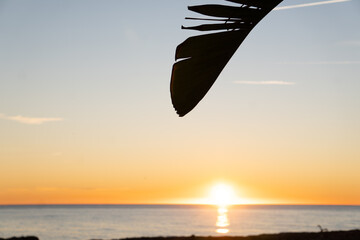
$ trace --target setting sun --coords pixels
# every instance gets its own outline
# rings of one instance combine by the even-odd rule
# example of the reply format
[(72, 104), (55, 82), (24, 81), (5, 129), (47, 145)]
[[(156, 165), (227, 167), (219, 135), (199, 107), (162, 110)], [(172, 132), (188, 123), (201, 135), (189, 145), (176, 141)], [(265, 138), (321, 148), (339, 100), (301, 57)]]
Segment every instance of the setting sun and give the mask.
[(236, 199), (233, 188), (230, 185), (221, 183), (222, 184), (218, 184), (213, 187), (212, 187), (210, 195), (210, 202), (213, 204), (220, 206), (225, 206), (230, 205), (235, 203)]

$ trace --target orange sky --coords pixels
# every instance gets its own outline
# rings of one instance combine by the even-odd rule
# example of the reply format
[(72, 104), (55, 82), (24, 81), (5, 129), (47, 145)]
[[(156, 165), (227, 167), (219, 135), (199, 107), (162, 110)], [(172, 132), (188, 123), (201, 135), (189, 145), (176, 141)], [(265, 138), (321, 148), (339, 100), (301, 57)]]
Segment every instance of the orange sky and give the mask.
[[(356, 146), (360, 136), (344, 130), (347, 126), (328, 134), (323, 124), (314, 124), (314, 128), (310, 132), (306, 126), (285, 126), (291, 119), (284, 119), (272, 124), (271, 129), (263, 128), (263, 132), (256, 126), (224, 125), (219, 121), (207, 124), (193, 118), (180, 119), (174, 115), (166, 129), (159, 132), (160, 128), (152, 123), (150, 127), (139, 125), (138, 132), (134, 134), (132, 129), (103, 127), (101, 133), (86, 124), (70, 131), (72, 123), (67, 122), (36, 126), (7, 122), (3, 122), (3, 136), (7, 136), (7, 140), (2, 142), (0, 169), (0, 204), (110, 203), (192, 203), (208, 196), (210, 187), (215, 183), (223, 181), (231, 183), (237, 192), (237, 196), (245, 202), (263, 203), (348, 204), (360, 204), (360, 177), (358, 173), (360, 166), (360, 150)], [(178, 129), (175, 137), (170, 129)], [(189, 136), (189, 125), (194, 125)]]

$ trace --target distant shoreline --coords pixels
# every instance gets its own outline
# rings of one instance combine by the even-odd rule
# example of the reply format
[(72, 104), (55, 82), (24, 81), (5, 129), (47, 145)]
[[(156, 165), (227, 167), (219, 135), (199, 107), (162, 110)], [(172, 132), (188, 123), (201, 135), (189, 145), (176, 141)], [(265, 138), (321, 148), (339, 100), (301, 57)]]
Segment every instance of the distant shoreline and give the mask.
[[(360, 240), (360, 229), (354, 229), (356, 230), (336, 231), (307, 232), (291, 232), (272, 234), (265, 234), (245, 236), (194, 236), (196, 235), (188, 236), (178, 236), (170, 237), (172, 236), (164, 237), (147, 237), (125, 238), (119, 238), (118, 240)], [(0, 238), (0, 240), (43, 240), (45, 239), (40, 239), (34, 236), (21, 236), (23, 237)], [(107, 240), (105, 239), (88, 239), (91, 240)], [(111, 239), (116, 240), (118, 239)]]
[(330, 240), (360, 240), (360, 230), (349, 230), (347, 231), (335, 231), (313, 232), (295, 232), (285, 233), (269, 234), (265, 234), (246, 236), (212, 236), (204, 237), (200, 236), (178, 237), (152, 237), (132, 238), (118, 239), (121, 240), (325, 240), (323, 239)]
[[(360, 229), (354, 229), (356, 230), (338, 231), (333, 231), (311, 232), (291, 232), (271, 234), (266, 234), (243, 236), (195, 236), (195, 235), (184, 237), (151, 237), (129, 238), (123, 238), (117, 240), (360, 240)], [(93, 240), (106, 240), (104, 239), (90, 239)]]

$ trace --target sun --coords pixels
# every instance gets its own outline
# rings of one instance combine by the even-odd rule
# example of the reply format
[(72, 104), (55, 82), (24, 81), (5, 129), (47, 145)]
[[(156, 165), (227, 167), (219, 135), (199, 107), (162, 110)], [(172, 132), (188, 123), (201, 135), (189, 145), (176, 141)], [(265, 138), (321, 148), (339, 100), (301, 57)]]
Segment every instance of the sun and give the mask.
[(219, 206), (223, 206), (223, 207), (231, 205), (235, 203), (236, 199), (233, 188), (229, 185), (224, 183), (219, 183), (212, 187), (210, 194), (210, 203)]

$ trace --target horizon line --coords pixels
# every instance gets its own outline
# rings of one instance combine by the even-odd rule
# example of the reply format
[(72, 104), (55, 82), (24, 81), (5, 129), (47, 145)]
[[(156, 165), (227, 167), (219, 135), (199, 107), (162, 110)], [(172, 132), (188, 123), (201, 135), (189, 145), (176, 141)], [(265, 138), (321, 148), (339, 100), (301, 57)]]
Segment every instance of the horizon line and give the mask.
[[(33, 204), (0, 204), (0, 208), (2, 206), (218, 206), (215, 204), (211, 204), (189, 203), (54, 203), (35, 203)], [(228, 207), (235, 206), (360, 206), (360, 204), (323, 204), (315, 203), (317, 204), (305, 203), (249, 203), (245, 204), (229, 204)]]

